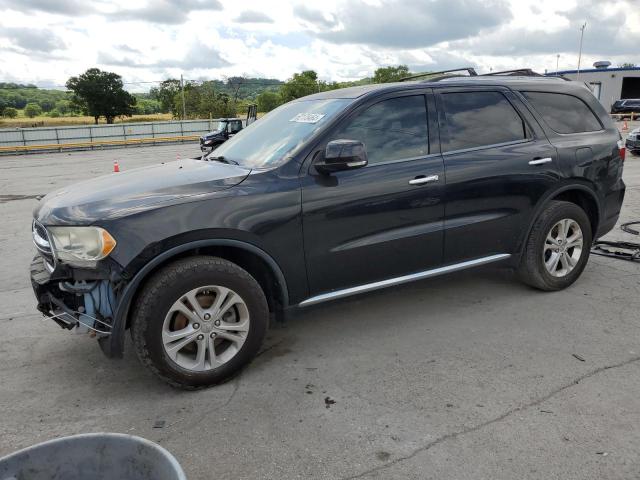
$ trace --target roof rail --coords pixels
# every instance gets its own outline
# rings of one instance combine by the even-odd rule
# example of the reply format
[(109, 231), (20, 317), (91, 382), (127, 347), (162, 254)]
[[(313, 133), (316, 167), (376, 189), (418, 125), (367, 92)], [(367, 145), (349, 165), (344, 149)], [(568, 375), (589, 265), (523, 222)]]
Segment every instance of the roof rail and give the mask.
[(448, 78), (449, 76), (442, 74), (445, 74), (464, 71), (468, 72), (468, 76), (477, 76), (477, 73), (473, 67), (463, 67), (461, 68), (453, 69), (441, 71), (431, 72), (426, 72), (417, 74), (402, 78), (398, 81), (407, 81), (412, 80), (423, 77), (428, 76), (440, 75), (441, 76), (433, 79), (429, 79), (429, 81), (436, 81), (442, 78)]
[(486, 73), (479, 76), (527, 76), (545, 78), (560, 78), (566, 81), (572, 81), (564, 76), (559, 76), (545, 75), (538, 73), (529, 68), (525, 68), (521, 69), (517, 69)]
[(503, 75), (508, 76), (528, 76), (541, 77), (544, 76), (536, 72), (529, 68), (524, 68), (520, 69), (515, 69), (481, 74), (481, 76), (499, 76)]

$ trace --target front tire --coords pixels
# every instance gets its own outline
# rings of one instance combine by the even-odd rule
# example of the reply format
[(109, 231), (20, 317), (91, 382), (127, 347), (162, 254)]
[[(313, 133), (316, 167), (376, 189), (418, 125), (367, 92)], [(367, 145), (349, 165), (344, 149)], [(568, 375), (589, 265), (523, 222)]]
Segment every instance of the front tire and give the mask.
[(225, 382), (240, 372), (257, 354), (267, 331), (269, 314), (265, 295), (257, 281), (247, 272), (236, 264), (220, 258), (200, 256), (177, 261), (163, 268), (150, 279), (141, 292), (134, 306), (131, 332), (137, 355), (141, 362), (164, 381), (175, 387), (191, 389), (206, 387)]
[(546, 291), (552, 291), (564, 289), (576, 281), (584, 269), (588, 260), (592, 241), (592, 234), (590, 221), (583, 209), (573, 203), (562, 201), (551, 201), (535, 221), (527, 240), (518, 273), (523, 282), (535, 288)]

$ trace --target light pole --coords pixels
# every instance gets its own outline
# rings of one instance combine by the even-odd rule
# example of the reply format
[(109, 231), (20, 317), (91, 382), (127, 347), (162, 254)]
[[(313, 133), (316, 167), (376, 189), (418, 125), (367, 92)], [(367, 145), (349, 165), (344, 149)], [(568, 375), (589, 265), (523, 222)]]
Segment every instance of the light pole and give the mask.
[(557, 54), (556, 71), (556, 76), (559, 76), (559, 62), (560, 54)]
[(577, 80), (579, 80), (580, 74), (581, 57), (582, 51), (584, 32), (587, 24), (586, 22), (580, 27), (581, 33), (580, 39), (579, 54), (578, 62), (577, 75)]
[(186, 107), (185, 103), (184, 84), (183, 76), (181, 73), (180, 85), (181, 84), (182, 107), (183, 114), (182, 116), (182, 120), (186, 120)]

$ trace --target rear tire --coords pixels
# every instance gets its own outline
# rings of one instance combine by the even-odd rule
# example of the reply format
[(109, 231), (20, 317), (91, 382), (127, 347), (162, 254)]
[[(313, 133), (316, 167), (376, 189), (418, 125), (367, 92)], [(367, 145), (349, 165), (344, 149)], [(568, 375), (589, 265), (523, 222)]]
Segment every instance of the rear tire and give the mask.
[(215, 257), (198, 256), (179, 260), (163, 268), (148, 281), (139, 295), (134, 306), (131, 332), (137, 355), (141, 362), (160, 378), (174, 387), (189, 389), (201, 388), (223, 383), (239, 373), (257, 354), (268, 328), (269, 313), (265, 295), (257, 281), (247, 272), (234, 263)]
[(574, 283), (581, 274), (587, 263), (592, 243), (592, 234), (590, 221), (583, 209), (573, 203), (562, 201), (551, 201), (536, 220), (529, 234), (518, 271), (520, 279), (525, 283), (535, 288), (546, 291), (552, 291), (564, 289)]

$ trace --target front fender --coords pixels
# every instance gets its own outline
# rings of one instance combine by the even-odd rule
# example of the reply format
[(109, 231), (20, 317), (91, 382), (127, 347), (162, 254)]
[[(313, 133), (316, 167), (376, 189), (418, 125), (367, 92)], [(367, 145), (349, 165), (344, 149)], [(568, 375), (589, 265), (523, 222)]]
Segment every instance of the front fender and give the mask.
[(286, 307), (289, 303), (288, 290), (284, 274), (273, 258), (263, 250), (252, 244), (237, 240), (227, 239), (207, 239), (189, 242), (174, 247), (159, 254), (143, 266), (128, 283), (120, 296), (114, 317), (110, 336), (99, 339), (100, 347), (105, 355), (110, 358), (122, 358), (124, 350), (124, 339), (126, 327), (126, 322), (130, 309), (132, 301), (141, 284), (155, 268), (182, 253), (199, 248), (221, 246), (241, 248), (259, 256), (269, 265), (278, 281), (278, 286)]

